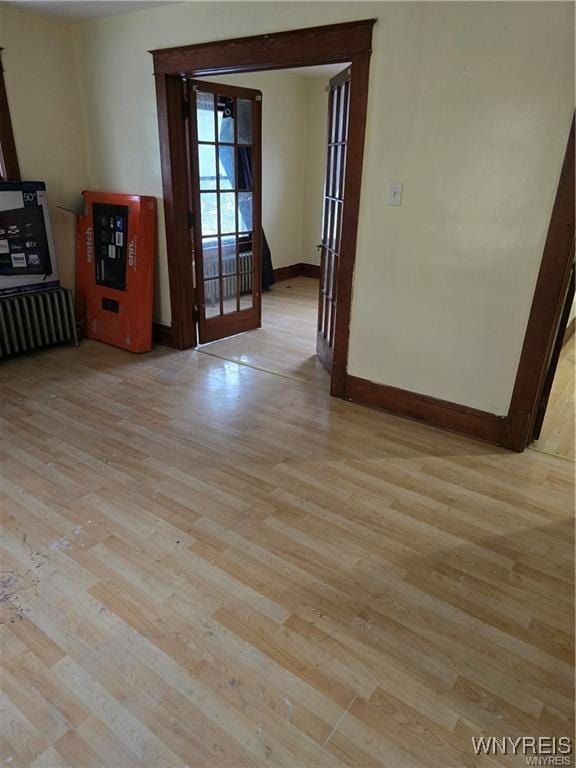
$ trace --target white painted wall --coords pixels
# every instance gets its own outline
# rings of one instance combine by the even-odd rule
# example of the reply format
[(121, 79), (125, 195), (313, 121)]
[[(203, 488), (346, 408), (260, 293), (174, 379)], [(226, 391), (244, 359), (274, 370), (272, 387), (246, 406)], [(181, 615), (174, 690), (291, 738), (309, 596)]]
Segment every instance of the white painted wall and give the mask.
[(68, 26), (57, 20), (13, 8), (7, 5), (0, 5), (0, 47), (4, 48), (2, 55), (4, 74), (22, 179), (46, 181), (47, 187), (61, 282), (72, 289), (74, 281), (75, 217), (60, 210), (58, 205), (79, 208), (81, 191), (86, 188), (88, 181), (83, 124), (79, 100), (78, 83), (74, 67), (72, 38)]
[[(217, 3), (182, 3), (76, 25), (74, 35), (86, 129), (90, 186), (162, 197), (151, 49), (377, 16), (374, 32), (363, 185), (351, 325), (349, 370), (351, 374), (501, 414), (507, 412), (574, 104), (574, 11), (571, 3), (532, 2), (466, 3), (221, 2)], [(158, 317), (166, 321), (170, 315), (164, 234), (161, 220)], [(382, 187), (390, 180), (404, 181), (403, 206), (385, 207)], [(77, 118), (70, 113), (65, 134), (73, 139)], [(74, 161), (63, 151), (68, 168), (83, 153), (72, 143)], [(11, 75), (7, 76), (11, 99), (17, 89)], [(46, 153), (51, 145), (42, 140), (36, 154)], [(35, 106), (15, 109), (29, 115)], [(62, 82), (69, 83), (71, 74), (62, 72)], [(17, 133), (24, 119), (16, 115)]]
[(328, 94), (325, 89), (329, 78), (322, 75), (308, 78), (306, 85), (307, 107), (306, 156), (306, 174), (303, 197), (304, 205), (302, 236), (302, 262), (320, 264), (320, 254), (316, 247), (321, 241), (321, 231), (323, 207), (323, 198), (326, 164)]
[[(574, 9), (566, 3), (436, 3), (401, 7), (402, 23), (382, 24), (371, 69), (371, 94), (358, 247), (361, 257), (356, 270), (349, 368), (357, 375), (497, 413), (507, 413), (574, 105)], [(404, 181), (403, 206), (397, 209), (383, 205), (382, 184), (391, 179)]]

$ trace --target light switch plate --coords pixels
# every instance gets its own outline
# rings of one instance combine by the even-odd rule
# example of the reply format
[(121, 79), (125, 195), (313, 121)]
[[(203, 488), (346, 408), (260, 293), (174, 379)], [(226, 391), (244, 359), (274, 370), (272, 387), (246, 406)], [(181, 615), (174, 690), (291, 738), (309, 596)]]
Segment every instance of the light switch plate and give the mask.
[(403, 182), (389, 182), (387, 189), (387, 197), (386, 201), (388, 206), (399, 206), (401, 205)]

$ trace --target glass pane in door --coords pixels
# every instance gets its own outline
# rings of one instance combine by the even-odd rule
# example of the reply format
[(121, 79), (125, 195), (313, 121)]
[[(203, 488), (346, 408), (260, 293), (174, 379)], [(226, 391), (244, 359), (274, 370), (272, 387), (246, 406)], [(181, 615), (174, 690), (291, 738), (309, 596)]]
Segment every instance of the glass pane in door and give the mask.
[(218, 234), (218, 222), (217, 199), (217, 193), (200, 192), (201, 219), (202, 235), (214, 235)]
[(201, 144), (198, 149), (199, 159), (199, 181), (201, 190), (215, 190), (217, 181), (216, 176), (216, 159), (215, 146), (210, 144)]
[(223, 234), (233, 234), (237, 231), (236, 222), (236, 196), (234, 192), (220, 192), (220, 232)]
[(239, 220), (238, 225), (238, 231), (245, 232), (252, 230), (252, 192), (240, 192), (238, 195), (238, 216)]
[(234, 143), (235, 139), (235, 121), (234, 117), (235, 107), (235, 99), (224, 96), (218, 96), (218, 142)]
[(236, 235), (228, 235), (221, 238), (222, 275), (236, 274), (238, 270), (237, 267), (237, 252)]
[(252, 144), (252, 102), (238, 98), (237, 104), (238, 108), (238, 144)]
[(220, 281), (219, 277), (214, 279), (204, 281), (204, 290), (205, 312), (207, 318), (221, 315), (220, 314)]
[(214, 105), (214, 95), (210, 93), (198, 93), (196, 102), (197, 104), (197, 133), (199, 142), (214, 142), (215, 138)]
[(239, 261), (240, 266), (239, 277), (240, 309), (250, 309), (253, 305), (252, 287), (253, 271), (253, 260), (251, 251), (240, 252)]
[(219, 145), (219, 181), (221, 190), (231, 189), (235, 189), (236, 169), (235, 146)]
[(223, 277), (223, 295), (224, 299), (223, 304), (223, 313), (228, 314), (232, 312), (236, 312), (238, 308), (238, 287), (237, 274)]

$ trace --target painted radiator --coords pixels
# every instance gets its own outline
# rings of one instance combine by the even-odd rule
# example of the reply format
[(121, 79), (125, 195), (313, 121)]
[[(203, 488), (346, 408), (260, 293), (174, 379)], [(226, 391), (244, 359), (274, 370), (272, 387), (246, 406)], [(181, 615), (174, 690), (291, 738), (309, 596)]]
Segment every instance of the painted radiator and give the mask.
[[(236, 276), (239, 280), (239, 291), (240, 295), (250, 294), (252, 290), (252, 252), (239, 253), (239, 267), (240, 273), (237, 277), (235, 273), (235, 252), (228, 254), (223, 249), (222, 256), (222, 266), (224, 274), (222, 280), (223, 300), (236, 299)], [(205, 287), (205, 300), (208, 305), (214, 306), (217, 302), (218, 298), (216, 285), (217, 281), (213, 282), (207, 279), (218, 275), (218, 264), (217, 255), (208, 260), (205, 255), (204, 269)], [(229, 270), (232, 274), (226, 274)]]
[(68, 342), (78, 345), (78, 339), (71, 291), (62, 288), (19, 294), (0, 298), (0, 358), (31, 351), (35, 349)]

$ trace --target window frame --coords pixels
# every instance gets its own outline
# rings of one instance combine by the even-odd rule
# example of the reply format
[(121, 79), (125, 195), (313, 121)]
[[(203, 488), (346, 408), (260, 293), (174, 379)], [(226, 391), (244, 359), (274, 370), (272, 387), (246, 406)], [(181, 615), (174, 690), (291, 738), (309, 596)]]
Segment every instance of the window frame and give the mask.
[(0, 48), (0, 180), (5, 181), (17, 181), (21, 180), (21, 176), (14, 138), (10, 113), (4, 79), (4, 69), (2, 59), (2, 48)]

